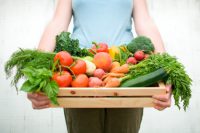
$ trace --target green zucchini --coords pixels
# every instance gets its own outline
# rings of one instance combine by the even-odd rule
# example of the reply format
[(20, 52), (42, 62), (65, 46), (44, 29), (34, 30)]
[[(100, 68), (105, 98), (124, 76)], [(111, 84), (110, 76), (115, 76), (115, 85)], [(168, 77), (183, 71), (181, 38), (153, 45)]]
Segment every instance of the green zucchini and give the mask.
[(161, 68), (157, 70), (145, 75), (137, 77), (133, 79), (129, 79), (123, 82), (120, 87), (146, 87), (156, 83), (161, 80), (165, 78), (167, 75), (166, 71), (162, 68)]

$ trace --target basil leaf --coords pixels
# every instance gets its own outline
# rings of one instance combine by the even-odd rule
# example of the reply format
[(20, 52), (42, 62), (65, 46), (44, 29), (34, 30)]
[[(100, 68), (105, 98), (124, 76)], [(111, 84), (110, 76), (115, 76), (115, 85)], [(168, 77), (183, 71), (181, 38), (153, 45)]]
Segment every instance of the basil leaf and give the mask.
[(23, 69), (22, 70), (23, 75), (24, 74), (26, 78), (28, 78), (30, 82), (34, 82), (35, 78), (36, 75), (34, 74), (36, 74), (32, 67), (28, 67)]
[(34, 91), (37, 87), (38, 84), (31, 84), (29, 80), (25, 81), (27, 82), (24, 82), (21, 88), (22, 91), (29, 92), (34, 92)]
[(58, 105), (57, 99), (57, 95), (59, 90), (59, 88), (55, 81), (49, 81), (51, 82), (47, 83), (46, 87), (43, 88), (45, 93), (51, 101), (53, 104)]

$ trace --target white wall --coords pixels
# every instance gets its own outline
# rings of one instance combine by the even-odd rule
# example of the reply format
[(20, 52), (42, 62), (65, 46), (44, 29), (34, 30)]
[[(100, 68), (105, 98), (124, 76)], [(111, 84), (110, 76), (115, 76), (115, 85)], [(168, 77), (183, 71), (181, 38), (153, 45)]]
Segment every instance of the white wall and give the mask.
[[(62, 109), (33, 110), (30, 103), (26, 98), (26, 93), (20, 92), (17, 96), (15, 89), (9, 86), (10, 81), (5, 79), (5, 75), (3, 71), (3, 66), (5, 62), (11, 54), (13, 52), (19, 47), (26, 48), (35, 48), (37, 45), (40, 37), (45, 26), (50, 19), (54, 9), (55, 2), (51, 0), (0, 0), (0, 86), (1, 84), (0, 93), (0, 133), (47, 133), (45, 132), (54, 133), (62, 133), (66, 132), (66, 128)], [(200, 33), (200, 0), (148, 0), (150, 11), (156, 23), (159, 28), (165, 43), (166, 48), (169, 53), (177, 56), (182, 63), (186, 66), (186, 69), (194, 81), (192, 88), (192, 97), (189, 108), (186, 113), (183, 110), (179, 111), (176, 107), (172, 106), (171, 108), (161, 112), (151, 109), (145, 109), (142, 125), (140, 133), (198, 133), (200, 132), (200, 116), (198, 112), (200, 112), (200, 99), (198, 95), (200, 95), (200, 72), (198, 68), (200, 68), (199, 58), (200, 54), (200, 45), (199, 41)]]

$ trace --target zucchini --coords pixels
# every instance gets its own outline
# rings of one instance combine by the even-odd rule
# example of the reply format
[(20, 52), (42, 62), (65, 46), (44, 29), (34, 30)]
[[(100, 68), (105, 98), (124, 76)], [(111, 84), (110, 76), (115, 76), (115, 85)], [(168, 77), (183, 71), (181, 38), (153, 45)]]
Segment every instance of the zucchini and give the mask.
[(161, 68), (157, 70), (145, 75), (137, 77), (136, 78), (127, 80), (122, 83), (120, 87), (146, 87), (156, 83), (161, 80), (165, 78), (167, 75), (166, 71), (162, 68)]

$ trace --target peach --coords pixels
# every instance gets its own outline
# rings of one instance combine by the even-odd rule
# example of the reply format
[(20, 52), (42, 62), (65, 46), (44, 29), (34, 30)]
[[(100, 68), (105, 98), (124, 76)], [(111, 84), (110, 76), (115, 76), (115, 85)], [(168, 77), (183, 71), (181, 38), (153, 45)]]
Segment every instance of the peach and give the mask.
[(104, 71), (108, 72), (110, 70), (112, 63), (112, 59), (110, 55), (108, 53), (104, 52), (99, 52), (101, 53), (97, 53), (94, 57), (93, 61), (97, 68), (103, 69)]

